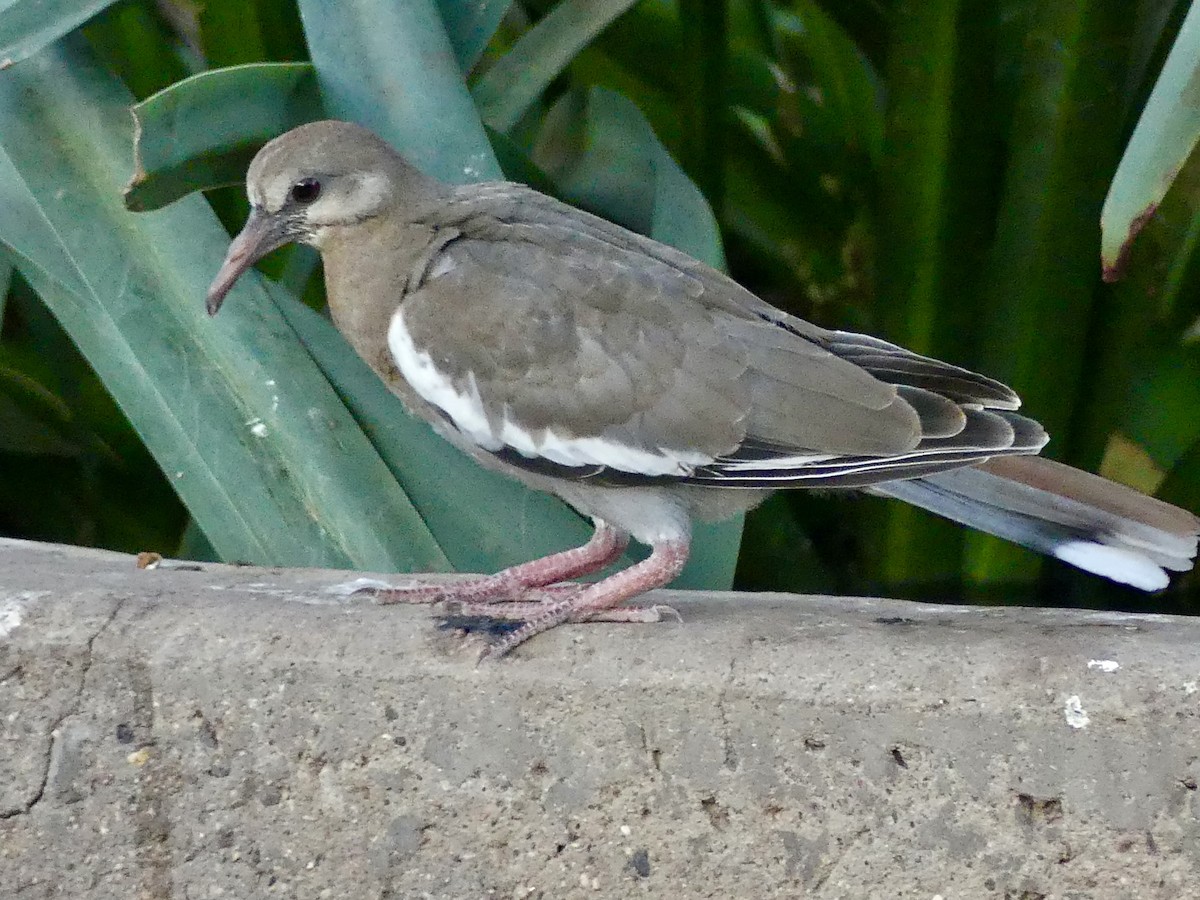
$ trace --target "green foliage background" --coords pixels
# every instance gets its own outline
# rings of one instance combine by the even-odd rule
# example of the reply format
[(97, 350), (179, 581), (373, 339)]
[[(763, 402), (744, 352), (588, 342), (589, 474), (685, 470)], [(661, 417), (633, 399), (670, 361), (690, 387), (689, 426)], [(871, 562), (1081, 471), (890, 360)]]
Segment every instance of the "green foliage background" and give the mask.
[[(583, 537), (587, 527), (556, 504), (480, 473), (400, 412), (320, 318), (322, 282), (311, 253), (286, 249), (262, 264), (268, 278), (239, 288), (218, 321), (204, 319), (203, 294), (226, 239), (246, 214), (237, 182), (255, 148), (275, 132), (328, 114), (373, 126), (428, 171), (454, 181), (501, 177), (523, 180), (722, 266), (776, 305), (826, 325), (867, 331), (1009, 381), (1054, 437), (1049, 453), (1195, 509), (1200, 508), (1196, 164), (1189, 162), (1130, 253), (1121, 282), (1101, 282), (1099, 213), (1119, 158), (1190, 4), (1160, 0), (727, 0), (437, 0), (126, 2), (11, 0), (1, 6), (0, 80), (0, 534), (216, 558), (384, 569), (490, 569)], [(1139, 597), (900, 505), (868, 498), (790, 493), (776, 496), (741, 522), (704, 532), (687, 583), (729, 584), (748, 588), (1195, 611), (1198, 586), (1190, 575), (1159, 598)], [(126, 109), (138, 100), (139, 176), (125, 194), (136, 136)]]

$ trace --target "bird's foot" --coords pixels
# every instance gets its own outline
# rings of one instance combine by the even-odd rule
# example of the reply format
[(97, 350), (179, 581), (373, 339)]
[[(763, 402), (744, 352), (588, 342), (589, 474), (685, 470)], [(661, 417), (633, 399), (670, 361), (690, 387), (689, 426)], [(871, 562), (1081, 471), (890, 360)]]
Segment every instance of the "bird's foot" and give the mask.
[(434, 604), (445, 598), (447, 588), (451, 585), (437, 584), (423, 584), (401, 587), (366, 586), (353, 592), (353, 596), (370, 596), (379, 603), (384, 605), (400, 603), (411, 604)]
[[(499, 623), (520, 623), (537, 618), (580, 593), (582, 586), (570, 585), (572, 591), (549, 591), (542, 589), (528, 592), (526, 600), (501, 603), (469, 603), (454, 601), (447, 602), (444, 608), (447, 619), (454, 618), (479, 621), (490, 620)], [(572, 623), (599, 622), (608, 623), (658, 623), (669, 617), (681, 623), (682, 618), (676, 609), (667, 605), (659, 604), (645, 607), (617, 607), (574, 613), (564, 621)], [(548, 595), (538, 599), (531, 598), (536, 594)]]
[[(518, 601), (477, 603), (453, 600), (445, 603), (438, 628), (458, 630), (470, 636), (473, 643), (481, 644), (479, 661), (504, 656), (507, 650), (497, 653), (497, 648), (506, 646), (514, 634), (539, 617), (555, 610), (581, 593), (584, 585), (562, 584), (526, 591), (526, 599)], [(572, 623), (628, 623), (649, 624), (661, 622), (668, 618), (683, 621), (677, 610), (669, 605), (658, 604), (644, 607), (617, 607), (577, 612), (564, 621)]]

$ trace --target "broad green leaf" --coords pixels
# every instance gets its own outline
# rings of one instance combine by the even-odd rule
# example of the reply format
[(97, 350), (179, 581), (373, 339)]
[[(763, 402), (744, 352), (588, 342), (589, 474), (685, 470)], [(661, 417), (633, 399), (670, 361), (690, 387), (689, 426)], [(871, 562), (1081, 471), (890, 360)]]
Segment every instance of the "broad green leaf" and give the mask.
[(242, 183), (250, 160), (263, 143), (291, 128), (324, 117), (312, 65), (305, 63), (255, 63), (204, 72), (178, 82), (132, 107), (134, 119), (134, 173), (124, 192), (126, 208), (138, 211), (158, 209), (194, 191)]
[(1163, 416), (1163, 410), (1200, 410), (1200, 348), (1158, 348), (1147, 368), (1134, 386), (1132, 399), (1123, 421), (1123, 431), (1143, 449), (1160, 468), (1169, 470), (1200, 437), (1200, 416)]
[(117, 0), (0, 0), (0, 71), (31, 56), (113, 4)]
[(707, 0), (679, 0), (679, 35), (683, 46), (680, 99), (684, 106), (678, 111), (684, 123), (684, 139), (679, 149), (681, 163), (694, 182), (709, 199), (720, 208), (724, 198), (726, 143), (725, 139), (729, 116), (727, 90), (729, 80), (726, 3)]
[[(242, 184), (250, 159), (262, 144), (287, 130), (325, 116), (316, 84), (315, 71), (310, 63), (259, 63), (211, 70), (183, 80), (135, 105), (135, 173), (125, 191), (126, 207), (139, 212), (160, 208), (195, 191)], [(488, 137), (506, 177), (547, 191), (551, 186), (545, 174), (505, 135), (488, 128)]]
[[(715, 267), (724, 268), (723, 250), (715, 218), (703, 195), (687, 177), (657, 139), (644, 116), (626, 98), (604, 89), (594, 87), (585, 98), (568, 94), (551, 110), (541, 144), (540, 160), (564, 197), (578, 205), (678, 248)], [(743, 521), (740, 516), (722, 524), (696, 526), (692, 558), (678, 583), (682, 586), (728, 587), (732, 582)]]
[(0, 77), (0, 240), (16, 253), (22, 275), (41, 296), (90, 362), (224, 559), (288, 565), (318, 565), (395, 570), (447, 567), (446, 559), (376, 453), (254, 277), (241, 284), (218, 320), (203, 314), (204, 290), (223, 254), (228, 238), (201, 197), (189, 198), (164, 211), (135, 217), (120, 206), (120, 187), (127, 173), (131, 132), (128, 95), (112, 77), (98, 68), (81, 41), (72, 37)]
[(438, 5), (445, 28), (459, 65), (463, 72), (469, 72), (479, 60), (506, 13), (512, 4), (512, 0), (438, 0)]
[(1119, 163), (1101, 213), (1101, 258), (1105, 281), (1114, 281), (1121, 276), (1131, 243), (1157, 209), (1200, 137), (1200, 3), (1193, 3)]
[(631, 7), (636, 0), (562, 0), (476, 82), (472, 92), (486, 123), (499, 131), (510, 130), (550, 84), (582, 49), (616, 18)]
[[(1113, 431), (1134, 439), (1140, 452), (1149, 455), (1159, 472), (1174, 464), (1180, 441), (1189, 443), (1188, 430), (1196, 423), (1185, 384), (1197, 347), (1180, 347), (1180, 334), (1200, 309), (1200, 157), (1194, 155), (1183, 167), (1148, 226), (1129, 249), (1127, 275), (1118, 282), (1100, 287), (1088, 348), (1087, 371), (1075, 424), (1073, 455), (1077, 463), (1091, 469), (1105, 460), (1107, 473), (1121, 474), (1114, 467), (1113, 451), (1122, 448)], [(1163, 390), (1172, 382), (1183, 390)]]
[(332, 116), (366, 125), (391, 143), (414, 164), (431, 175), (453, 184), (499, 178), (501, 173), (463, 79), (434, 0), (361, 0), (352, 4), (310, 0), (299, 0), (299, 8), (326, 109)]

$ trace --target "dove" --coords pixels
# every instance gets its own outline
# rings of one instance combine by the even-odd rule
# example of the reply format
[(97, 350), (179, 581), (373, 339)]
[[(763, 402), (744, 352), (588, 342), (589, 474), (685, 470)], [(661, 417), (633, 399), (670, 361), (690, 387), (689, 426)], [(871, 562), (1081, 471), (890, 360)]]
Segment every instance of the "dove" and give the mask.
[[(252, 161), (245, 179), (251, 214), (231, 245), (206, 297), (214, 316), (239, 278), (265, 254), (291, 241), (312, 246), (322, 255), (331, 319), (349, 344), (408, 409), (477, 463), (557, 496), (595, 523), (587, 544), (460, 583), (377, 590), (381, 602), (454, 600), (466, 613), (520, 621), (487, 651), (498, 657), (539, 633), (569, 620), (653, 620), (659, 610), (623, 606), (626, 601), (673, 581), (687, 561), (693, 522), (718, 520), (745, 512), (779, 489), (854, 489), (891, 497), (1038, 551), (1108, 579), (1151, 592), (1168, 586), (1169, 572), (1191, 569), (1200, 521), (1191, 513), (1092, 474), (1037, 456), (1049, 438), (1038, 422), (1019, 413), (1018, 394), (996, 380), (866, 335), (822, 328), (773, 307), (727, 276), (690, 256), (515, 182), (447, 185), (422, 173), (373, 132), (348, 122), (320, 121), (291, 130), (266, 144)], [(614, 564), (632, 539), (650, 548), (650, 556), (591, 583), (572, 582)]]

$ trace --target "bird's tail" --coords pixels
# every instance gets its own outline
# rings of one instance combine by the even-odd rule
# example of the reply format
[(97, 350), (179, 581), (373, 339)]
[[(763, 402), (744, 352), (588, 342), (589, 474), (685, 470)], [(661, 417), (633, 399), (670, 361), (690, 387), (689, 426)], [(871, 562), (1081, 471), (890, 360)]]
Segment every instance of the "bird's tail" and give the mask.
[(1055, 557), (1084, 570), (1148, 591), (1166, 588), (1170, 572), (1191, 570), (1197, 549), (1200, 520), (1191, 513), (1098, 476), (1041, 457), (1015, 456), (994, 459), (979, 466), (947, 471), (917, 479), (877, 484), (868, 489), (873, 493), (894, 497), (955, 521)]

